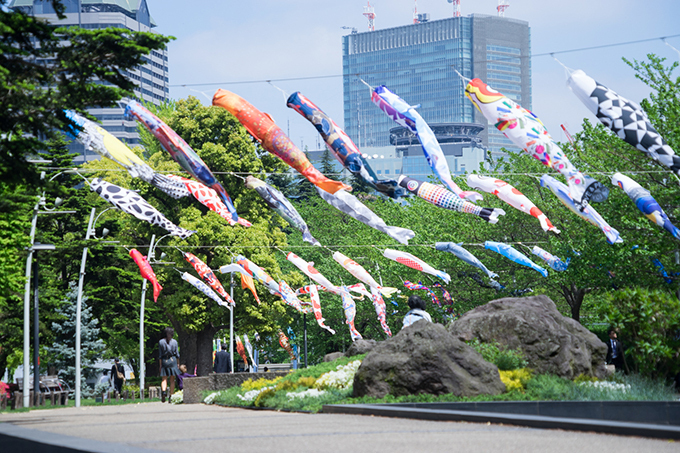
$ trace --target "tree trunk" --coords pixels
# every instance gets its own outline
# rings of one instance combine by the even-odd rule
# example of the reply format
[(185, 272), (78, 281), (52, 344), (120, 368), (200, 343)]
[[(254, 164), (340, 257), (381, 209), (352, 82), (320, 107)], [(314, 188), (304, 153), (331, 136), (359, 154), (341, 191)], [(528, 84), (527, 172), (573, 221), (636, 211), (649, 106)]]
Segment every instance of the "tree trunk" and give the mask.
[(199, 376), (204, 376), (212, 372), (212, 354), (213, 348), (212, 344), (213, 338), (217, 330), (212, 325), (199, 332), (186, 332), (179, 329), (175, 326), (178, 333), (177, 339), (180, 347), (180, 363), (186, 365), (188, 373), (193, 374), (195, 367)]
[(585, 295), (591, 291), (589, 288), (576, 288), (576, 285), (572, 283), (570, 287), (565, 285), (560, 285), (561, 290), (562, 294), (570, 307), (571, 311), (571, 318), (580, 323), (580, 311)]

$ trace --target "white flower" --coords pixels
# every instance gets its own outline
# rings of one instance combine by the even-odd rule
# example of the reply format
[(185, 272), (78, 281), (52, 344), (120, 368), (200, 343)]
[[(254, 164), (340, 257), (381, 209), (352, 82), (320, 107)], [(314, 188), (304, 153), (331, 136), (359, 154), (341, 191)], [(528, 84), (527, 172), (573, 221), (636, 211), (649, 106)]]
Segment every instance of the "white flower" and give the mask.
[(362, 361), (357, 360), (352, 362), (351, 362), (344, 366), (339, 365), (336, 371), (329, 372), (321, 376), (316, 382), (315, 387), (318, 388), (333, 388), (341, 390), (346, 389), (353, 384), (354, 376)]
[(271, 387), (265, 387), (261, 389), (252, 390), (247, 392), (243, 395), (237, 394), (237, 397), (243, 401), (252, 401), (263, 391), (272, 388), (274, 388), (274, 386), (269, 386)]
[(204, 399), (204, 403), (207, 404), (213, 404), (214, 399), (218, 396), (219, 392), (213, 392)]
[(602, 381), (589, 382), (580, 383), (586, 386), (593, 387), (600, 390), (607, 391), (627, 393), (632, 387), (628, 384), (623, 384), (614, 382)]
[(318, 390), (313, 388), (300, 392), (289, 392), (285, 395), (291, 400), (298, 398), (314, 397), (318, 397), (326, 393), (324, 390)]
[(170, 403), (173, 404), (182, 404), (183, 402), (183, 390), (180, 390), (171, 395), (170, 399)]

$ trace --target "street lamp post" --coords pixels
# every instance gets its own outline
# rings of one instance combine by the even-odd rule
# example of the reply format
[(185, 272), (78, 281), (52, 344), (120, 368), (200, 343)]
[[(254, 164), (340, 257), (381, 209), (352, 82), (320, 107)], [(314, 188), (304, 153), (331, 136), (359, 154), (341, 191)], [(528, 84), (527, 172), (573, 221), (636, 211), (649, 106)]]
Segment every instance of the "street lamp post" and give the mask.
[[(142, 289), (140, 311), (140, 361), (139, 365), (140, 387), (140, 399), (144, 400), (145, 371), (144, 350), (144, 322), (145, 302), (145, 298), (147, 286), (147, 280), (144, 278)], [(147, 257), (147, 261), (150, 259), (154, 250), (154, 243), (156, 235), (153, 233), (151, 240), (149, 250)]]
[[(88, 251), (88, 247), (84, 247), (81, 262), (77, 295), (76, 314), (75, 363), (75, 407), (80, 407), (81, 403), (81, 376), (82, 372), (81, 355), (81, 322), (82, 304), (83, 288), (86, 262)], [(95, 220), (96, 208), (92, 207), (91, 214), (88, 223), (85, 239), (87, 242), (92, 236), (96, 236), (94, 226), (99, 217), (105, 212), (113, 208), (108, 208), (101, 212)], [(104, 229), (102, 237), (108, 235), (108, 230)]]
[(34, 369), (34, 404), (37, 404), (40, 392), (39, 369), (39, 289), (38, 256), (37, 251), (42, 250), (54, 250), (55, 246), (52, 244), (47, 244), (35, 243), (31, 248), (32, 253), (36, 251), (34, 265), (35, 269), (34, 284), (34, 327), (33, 331), (34, 349), (33, 359)]

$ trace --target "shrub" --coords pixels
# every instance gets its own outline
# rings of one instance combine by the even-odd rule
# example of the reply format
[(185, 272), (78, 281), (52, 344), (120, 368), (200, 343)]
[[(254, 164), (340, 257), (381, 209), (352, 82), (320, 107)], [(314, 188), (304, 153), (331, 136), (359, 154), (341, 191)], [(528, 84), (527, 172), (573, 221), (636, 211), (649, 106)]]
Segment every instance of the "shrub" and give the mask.
[(273, 379), (261, 378), (254, 381), (251, 379), (246, 380), (241, 386), (242, 389), (246, 391), (254, 390), (258, 390), (268, 386), (274, 385), (281, 380), (281, 376)]
[(516, 390), (524, 393), (526, 385), (532, 377), (533, 371), (527, 368), (521, 368), (523, 369), (509, 370), (499, 370), (501, 380), (506, 386), (506, 391), (508, 392)]
[(500, 345), (496, 342), (481, 343), (479, 339), (475, 338), (467, 344), (480, 353), (485, 360), (497, 366), (501, 370), (511, 370), (525, 368), (528, 364), (524, 357), (523, 352), (517, 349), (510, 349)]
[(674, 295), (658, 290), (653, 291), (642, 288), (626, 288), (610, 294), (606, 302), (600, 307), (601, 315), (609, 324), (620, 329), (619, 339), (624, 343), (625, 354), (634, 371), (646, 376), (670, 377), (677, 373), (680, 366), (677, 360), (677, 354), (680, 349), (680, 302)]

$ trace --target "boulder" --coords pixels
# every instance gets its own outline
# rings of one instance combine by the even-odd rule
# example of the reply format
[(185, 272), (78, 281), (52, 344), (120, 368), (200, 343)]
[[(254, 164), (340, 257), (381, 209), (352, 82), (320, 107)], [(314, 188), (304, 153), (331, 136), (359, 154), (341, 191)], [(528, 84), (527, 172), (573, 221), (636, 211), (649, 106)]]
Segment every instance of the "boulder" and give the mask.
[(473, 396), (481, 394), (499, 394), (505, 391), (505, 386), (500, 379), (499, 372), (496, 366), (484, 360), (479, 353), (449, 333), (444, 326), (421, 320), (408, 327), (403, 329), (393, 337), (377, 344), (367, 355), (356, 373), (353, 386), (354, 396), (368, 396), (381, 398), (388, 394), (399, 396), (410, 394), (441, 394), (452, 393), (459, 396)]
[(357, 355), (366, 354), (372, 350), (379, 343), (375, 340), (365, 340), (361, 339), (353, 342), (353, 343), (348, 349), (345, 354), (346, 357), (352, 357)]
[(605, 359), (607, 347), (597, 336), (572, 319), (564, 316), (558, 311), (554, 302), (545, 295), (520, 298), (504, 298), (493, 301), (469, 311), (448, 326), (448, 331), (459, 339), (466, 341), (476, 338), (485, 343), (495, 341), (512, 349), (521, 349), (531, 368), (542, 374), (552, 374), (571, 379), (581, 374), (601, 378), (605, 377)]
[(345, 354), (341, 352), (334, 352), (325, 355), (323, 361), (326, 362), (331, 362), (337, 360), (337, 359), (345, 356)]

